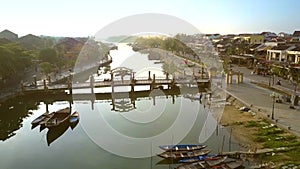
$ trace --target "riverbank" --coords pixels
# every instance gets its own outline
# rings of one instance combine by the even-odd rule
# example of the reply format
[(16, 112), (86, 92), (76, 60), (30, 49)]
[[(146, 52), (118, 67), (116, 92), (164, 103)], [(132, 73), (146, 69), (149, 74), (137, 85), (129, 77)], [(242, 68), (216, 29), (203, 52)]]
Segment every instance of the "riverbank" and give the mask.
[(221, 125), (226, 127), (230, 131), (232, 131), (232, 137), (236, 139), (239, 143), (241, 147), (249, 151), (255, 152), (259, 149), (268, 148), (293, 147), (294, 149), (286, 152), (274, 153), (269, 153), (255, 156), (249, 159), (257, 162), (261, 164), (266, 163), (271, 164), (275, 164), (276, 168), (278, 168), (281, 166), (291, 164), (299, 165), (300, 147), (300, 140), (294, 135), (287, 131), (280, 128), (275, 125), (277, 124), (271, 124), (270, 122), (253, 110), (245, 112), (238, 109), (246, 105), (241, 102), (232, 96), (228, 96), (226, 100), (232, 104), (225, 106), (224, 112), (221, 119)]

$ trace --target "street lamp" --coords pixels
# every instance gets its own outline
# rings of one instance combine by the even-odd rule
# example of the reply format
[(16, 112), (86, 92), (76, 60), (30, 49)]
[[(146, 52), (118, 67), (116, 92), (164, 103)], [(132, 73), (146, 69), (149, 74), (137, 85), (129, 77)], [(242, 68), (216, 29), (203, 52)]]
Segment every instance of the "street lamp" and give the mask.
[(269, 86), (271, 86), (271, 80), (273, 77), (273, 84), (274, 86), (274, 81), (273, 70), (271, 68), (269, 71)]
[(275, 103), (275, 99), (278, 97), (276, 93), (274, 92), (270, 95), (272, 98), (272, 106), (271, 119), (274, 120), (274, 111)]

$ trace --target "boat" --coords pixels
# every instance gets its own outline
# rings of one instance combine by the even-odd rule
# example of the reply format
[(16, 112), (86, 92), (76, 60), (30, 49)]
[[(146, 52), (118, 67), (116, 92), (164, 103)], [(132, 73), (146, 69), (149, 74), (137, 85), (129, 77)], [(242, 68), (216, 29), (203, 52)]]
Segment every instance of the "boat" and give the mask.
[(215, 168), (222, 167), (220, 166), (216, 166), (224, 162), (227, 158), (227, 156), (222, 156), (221, 158), (213, 160), (207, 161), (201, 161), (189, 164), (183, 165), (178, 166), (177, 169), (200, 169)]
[(166, 151), (183, 151), (198, 150), (206, 148), (206, 145), (198, 144), (183, 144), (179, 145), (170, 145), (158, 146), (162, 149)]
[(54, 115), (45, 122), (45, 127), (50, 128), (56, 127), (66, 122), (69, 122), (70, 112), (70, 108), (64, 108), (66, 109), (62, 109), (53, 113)]
[(50, 113), (46, 112), (44, 113), (35, 119), (31, 122), (32, 126), (32, 129), (39, 125), (41, 121), (42, 121), (50, 115), (48, 114)]
[(205, 155), (209, 153), (211, 151), (209, 150), (196, 150), (192, 151), (167, 151), (157, 155), (163, 158), (171, 158), (176, 159), (189, 158), (197, 156)]
[(241, 160), (235, 160), (231, 161), (225, 162), (218, 166), (213, 167), (215, 168), (228, 169), (234, 169), (238, 168), (243, 165), (243, 161)]
[(78, 112), (74, 112), (70, 117), (70, 119), (69, 120), (71, 129), (74, 129), (77, 125), (79, 122), (79, 113)]
[(223, 156), (221, 156), (217, 154), (207, 154), (209, 155), (197, 156), (190, 158), (179, 160), (179, 163), (192, 163), (200, 161), (206, 161), (218, 159), (222, 157)]
[(39, 122), (40, 127), (40, 131), (41, 131), (46, 128), (46, 124), (48, 120), (54, 116), (55, 112), (51, 112), (53, 113), (48, 114), (48, 116), (44, 118), (44, 119)]

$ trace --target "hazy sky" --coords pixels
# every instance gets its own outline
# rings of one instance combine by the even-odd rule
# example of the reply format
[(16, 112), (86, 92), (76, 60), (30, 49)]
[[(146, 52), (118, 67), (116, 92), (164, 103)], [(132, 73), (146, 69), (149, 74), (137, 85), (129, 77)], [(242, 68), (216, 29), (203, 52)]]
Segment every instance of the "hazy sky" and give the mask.
[(66, 36), (88, 36), (93, 35), (99, 30), (108, 24), (124, 17), (136, 14), (149, 13), (158, 13), (171, 15), (182, 19), (197, 27), (202, 33), (222, 33), (220, 34), (272, 31), (278, 33), (282, 31), (290, 33), (297, 29), (300, 30), (300, 0), (149, 0), (145, 1), (139, 0), (108, 0), (104, 1), (100, 0), (11, 0), (2, 0), (0, 14), (0, 31), (8, 29), (22, 36), (31, 33), (37, 35)]

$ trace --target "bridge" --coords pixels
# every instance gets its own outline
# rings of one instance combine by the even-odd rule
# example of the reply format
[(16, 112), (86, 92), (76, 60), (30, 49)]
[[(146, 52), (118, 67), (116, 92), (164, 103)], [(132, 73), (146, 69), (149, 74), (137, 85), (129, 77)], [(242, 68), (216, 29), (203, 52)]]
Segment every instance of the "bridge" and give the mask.
[[(178, 87), (178, 85), (190, 86), (197, 85), (199, 89), (206, 89), (204, 88), (210, 89), (210, 79), (206, 77), (206, 78), (202, 77), (202, 78), (197, 77), (185, 78), (184, 79), (180, 78), (176, 78), (175, 75), (171, 78), (169, 78), (169, 74), (167, 72), (165, 77), (161, 77), (157, 78), (155, 74), (151, 77), (151, 71), (148, 72), (148, 77), (140, 78), (142, 77), (136, 78), (134, 76), (134, 72), (130, 69), (123, 67), (121, 67), (111, 70), (111, 78), (102, 81), (96, 80), (93, 75), (91, 75), (88, 82), (83, 82), (79, 83), (73, 82), (72, 84), (72, 76), (70, 76), (68, 82), (64, 84), (54, 84), (50, 85), (45, 82), (45, 79), (43, 85), (38, 85), (31, 87), (25, 86), (21, 84), (21, 88), (23, 93), (33, 92), (48, 91), (64, 91), (68, 90), (71, 95), (73, 89), (90, 89), (93, 94), (95, 88), (112, 87), (112, 93), (114, 93), (114, 88), (120, 86), (126, 86), (131, 87), (131, 92), (135, 91), (134, 86), (150, 86), (150, 90), (167, 85), (169, 89), (174, 87)], [(125, 79), (128, 75), (130, 79)], [(120, 77), (119, 79), (116, 77)]]

